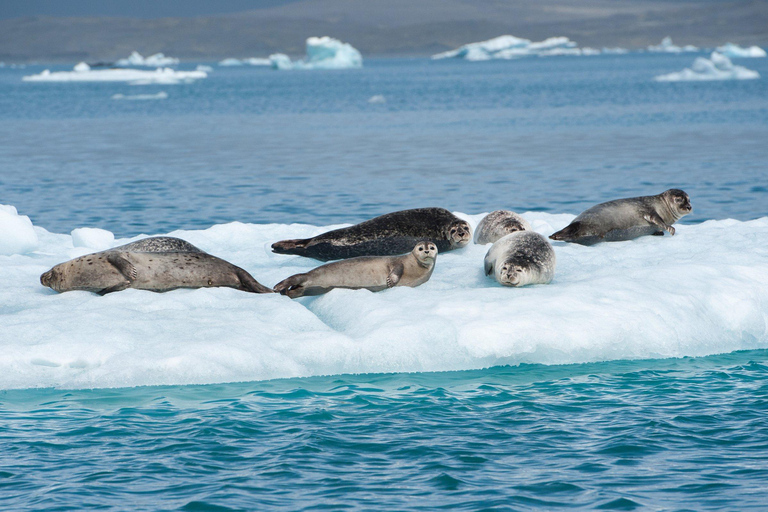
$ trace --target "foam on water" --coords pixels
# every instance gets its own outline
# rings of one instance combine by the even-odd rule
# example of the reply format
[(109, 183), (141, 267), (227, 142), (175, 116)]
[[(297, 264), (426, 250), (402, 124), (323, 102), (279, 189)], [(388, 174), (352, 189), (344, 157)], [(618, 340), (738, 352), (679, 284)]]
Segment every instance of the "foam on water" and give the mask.
[[(725, 220), (678, 226), (676, 235), (589, 246), (555, 243), (558, 265), (553, 284), (516, 289), (503, 287), (483, 274), (483, 259), (488, 247), (472, 245), (464, 249), (439, 255), (432, 279), (418, 288), (396, 288), (378, 293), (361, 290), (335, 290), (326, 295), (294, 301), (279, 295), (254, 295), (230, 289), (178, 290), (162, 294), (130, 289), (102, 297), (86, 292), (56, 293), (40, 285), (39, 275), (62, 261), (134, 239), (111, 240), (110, 232), (75, 230), (72, 235), (54, 234), (36, 226), (39, 243), (36, 251), (0, 257), (0, 316), (4, 328), (0, 332), (0, 389), (53, 386), (71, 388), (227, 382), (348, 373), (459, 370), (525, 362), (552, 364), (624, 359), (694, 356), (768, 347), (768, 218), (744, 222)], [(272, 254), (268, 245), (279, 239), (311, 236), (339, 226), (227, 224), (203, 230), (170, 233), (246, 269), (268, 287), (295, 273), (307, 271), (320, 263), (306, 258)], [(525, 215), (537, 232), (548, 235), (574, 219), (570, 214), (529, 213)], [(461, 215), (475, 227), (483, 215)]]

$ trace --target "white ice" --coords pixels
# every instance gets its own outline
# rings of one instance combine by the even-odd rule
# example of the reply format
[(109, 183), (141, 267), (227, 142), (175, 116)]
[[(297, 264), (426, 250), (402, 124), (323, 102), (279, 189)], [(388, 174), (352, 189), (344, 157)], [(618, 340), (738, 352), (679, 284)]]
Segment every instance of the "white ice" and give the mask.
[(659, 53), (673, 53), (696, 52), (700, 51), (699, 48), (692, 45), (688, 45), (681, 47), (673, 44), (671, 37), (667, 36), (662, 41), (659, 45), (654, 45), (648, 46), (647, 50), (650, 52)]
[[(55, 293), (39, 284), (39, 275), (58, 263), (105, 247), (123, 244), (135, 239), (110, 239), (108, 232), (77, 231), (71, 236), (34, 228), (40, 240), (37, 250), (0, 258), (0, 389), (38, 387), (83, 388), (170, 384), (197, 384), (350, 373), (464, 370), (524, 362), (554, 364), (623, 359), (701, 356), (745, 349), (768, 348), (768, 217), (750, 221), (721, 220), (692, 225), (678, 224), (676, 235), (584, 246), (555, 242), (558, 264), (553, 283), (516, 289), (502, 286), (483, 274), (483, 260), (488, 247), (475, 245), (439, 255), (432, 279), (418, 288), (396, 288), (377, 293), (361, 290), (335, 290), (323, 296), (292, 300), (276, 294), (256, 295), (229, 289), (178, 290), (161, 294), (129, 289), (102, 297), (86, 292)], [(170, 233), (248, 270), (263, 284), (271, 286), (288, 276), (321, 264), (311, 259), (270, 253), (269, 245), (278, 239), (308, 237), (339, 226), (241, 224), (236, 222), (201, 230)], [(570, 214), (524, 213), (535, 230), (547, 236), (575, 218)], [(485, 214), (459, 215), (475, 226)]]
[(368, 100), (368, 103), (373, 104), (382, 104), (386, 103), (386, 99), (385, 96), (381, 95), (373, 95), (375, 96), (371, 96)]
[(161, 84), (171, 84), (186, 83), (207, 77), (207, 73), (200, 71), (177, 71), (170, 68), (158, 68), (154, 70), (118, 69), (103, 69), (93, 70), (85, 63), (81, 62), (74, 67), (72, 71), (51, 72), (47, 69), (36, 75), (24, 76), (22, 80), (32, 82), (128, 82), (134, 85)]
[(148, 94), (126, 95), (120, 93), (114, 94), (111, 98), (114, 100), (160, 100), (168, 98), (168, 94), (163, 91), (153, 94)]
[(197, 71), (200, 71), (208, 73), (213, 72), (214, 70), (211, 66), (205, 65), (198, 65), (196, 68)]
[(311, 37), (306, 40), (306, 56), (303, 60), (293, 61), (285, 54), (274, 54), (269, 57), (272, 68), (281, 70), (302, 69), (338, 69), (361, 68), (363, 63), (362, 54), (348, 43), (326, 36), (327, 37)]
[(576, 43), (565, 37), (552, 37), (539, 42), (533, 42), (529, 40), (510, 35), (504, 35), (489, 40), (466, 44), (454, 50), (441, 53), (431, 56), (436, 60), (450, 58), (458, 58), (470, 61), (483, 61), (497, 59), (502, 59), (506, 60), (532, 56), (557, 56), (561, 55), (584, 56), (599, 55), (601, 51), (594, 48), (578, 48)]
[(741, 47), (732, 43), (727, 43), (724, 45), (716, 48), (716, 51), (730, 58), (763, 58), (767, 56), (766, 50), (758, 46), (745, 47)]
[(19, 215), (16, 208), (10, 205), (4, 205), (0, 204), (0, 255), (9, 255), (24, 254), (35, 250), (38, 246), (39, 240), (32, 223), (28, 216)]
[(729, 58), (717, 52), (713, 52), (709, 59), (702, 57), (696, 58), (691, 68), (686, 68), (681, 71), (655, 77), (656, 81), (670, 82), (691, 81), (737, 80), (757, 79), (761, 77), (757, 71), (748, 69), (742, 66), (734, 65)]
[(128, 58), (120, 59), (114, 63), (118, 66), (134, 66), (159, 67), (165, 67), (179, 64), (179, 59), (166, 56), (162, 53), (157, 53), (145, 58), (134, 50)]
[(248, 65), (255, 66), (272, 66), (272, 61), (268, 58), (247, 58), (243, 59), (231, 58), (226, 58), (218, 63), (219, 66), (227, 67)]

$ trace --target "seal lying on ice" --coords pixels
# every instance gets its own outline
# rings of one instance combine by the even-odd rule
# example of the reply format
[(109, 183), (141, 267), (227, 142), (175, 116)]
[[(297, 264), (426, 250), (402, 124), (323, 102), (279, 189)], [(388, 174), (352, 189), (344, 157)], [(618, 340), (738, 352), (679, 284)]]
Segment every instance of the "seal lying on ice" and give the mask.
[(496, 280), (502, 285), (519, 287), (531, 284), (546, 284), (552, 281), (555, 272), (556, 258), (554, 250), (545, 237), (534, 231), (517, 231), (502, 237), (493, 244), (486, 255), (484, 262), (485, 275), (493, 274)]
[(101, 295), (130, 288), (162, 292), (182, 288), (227, 287), (254, 293), (269, 293), (275, 291), (260, 284), (246, 271), (226, 261), (206, 253), (186, 241), (171, 237), (152, 237), (100, 252), (83, 256), (60, 264), (41, 275), (40, 282), (58, 292), (81, 290), (94, 292)]
[(506, 235), (518, 231), (531, 230), (530, 224), (521, 216), (511, 211), (505, 210), (497, 210), (486, 215), (480, 222), (476, 228), (474, 238), (474, 244), (483, 245), (496, 242), (497, 240)]
[(692, 208), (689, 197), (684, 191), (677, 189), (670, 189), (658, 195), (615, 200), (599, 204), (588, 209), (580, 214), (566, 227), (550, 236), (551, 239), (589, 245), (604, 241), (630, 240), (645, 235), (663, 235), (664, 230), (674, 236), (675, 228), (671, 225), (684, 216), (692, 212)]
[(421, 242), (416, 245), (410, 253), (399, 256), (363, 256), (326, 264), (305, 273), (292, 276), (275, 285), (275, 291), (293, 298), (326, 293), (334, 288), (367, 289), (373, 291), (378, 291), (397, 286), (416, 287), (428, 281), (433, 271), (438, 250), (436, 244), (429, 242)]
[(308, 239), (285, 240), (271, 244), (274, 253), (299, 255), (325, 261), (363, 256), (388, 256), (402, 254), (411, 250), (417, 242), (428, 240), (434, 244), (441, 253), (465, 246), (471, 241), (471, 229), (468, 223), (462, 220), (443, 208), (421, 208), (390, 213), (349, 227), (330, 231)]

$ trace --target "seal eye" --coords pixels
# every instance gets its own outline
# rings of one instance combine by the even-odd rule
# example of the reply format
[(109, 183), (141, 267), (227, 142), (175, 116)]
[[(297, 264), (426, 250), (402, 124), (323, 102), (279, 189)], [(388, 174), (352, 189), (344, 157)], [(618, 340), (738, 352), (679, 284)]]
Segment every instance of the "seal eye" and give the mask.
[(419, 251), (421, 252), (425, 249), (423, 247), (419, 247)]

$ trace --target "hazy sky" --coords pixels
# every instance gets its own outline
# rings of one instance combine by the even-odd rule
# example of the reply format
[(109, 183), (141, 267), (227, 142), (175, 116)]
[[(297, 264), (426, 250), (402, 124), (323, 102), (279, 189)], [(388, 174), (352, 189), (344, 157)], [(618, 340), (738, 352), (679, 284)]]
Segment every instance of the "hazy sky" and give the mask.
[(297, 0), (0, 0), (0, 19), (28, 16), (125, 16), (146, 18), (196, 16), (224, 13), (229, 13), (284, 4)]

